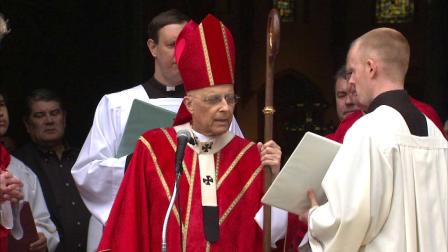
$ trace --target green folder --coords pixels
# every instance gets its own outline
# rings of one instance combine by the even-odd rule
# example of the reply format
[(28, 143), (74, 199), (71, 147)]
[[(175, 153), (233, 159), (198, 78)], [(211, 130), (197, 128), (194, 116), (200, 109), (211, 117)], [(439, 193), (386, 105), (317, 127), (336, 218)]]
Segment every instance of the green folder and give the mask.
[(173, 123), (176, 113), (160, 107), (135, 99), (133, 102), (127, 122), (125, 128), (122, 139), (118, 148), (117, 157), (121, 157), (132, 153), (135, 147), (137, 141), (140, 136), (145, 132), (151, 129), (160, 128), (170, 127)]

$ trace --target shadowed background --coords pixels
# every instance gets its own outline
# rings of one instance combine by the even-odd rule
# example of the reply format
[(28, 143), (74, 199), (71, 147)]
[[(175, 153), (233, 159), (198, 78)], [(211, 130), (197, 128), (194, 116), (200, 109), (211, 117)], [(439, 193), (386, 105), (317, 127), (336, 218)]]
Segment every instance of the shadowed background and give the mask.
[[(236, 116), (246, 137), (255, 140), (261, 139), (263, 122), (261, 112), (264, 83), (266, 18), (273, 1), (204, 0), (196, 1), (148, 1), (138, 0), (116, 1), (97, 0), (93, 1), (77, 0), (51, 1), (33, 0), (0, 0), (0, 10), (9, 21), (12, 31), (2, 42), (0, 50), (0, 86), (7, 92), (11, 121), (9, 133), (19, 144), (27, 140), (21, 120), (23, 97), (34, 88), (46, 87), (58, 91), (64, 98), (68, 112), (67, 136), (74, 145), (81, 146), (89, 130), (98, 100), (105, 94), (134, 86), (148, 79), (153, 74), (153, 63), (146, 47), (146, 25), (151, 18), (160, 12), (172, 8), (178, 8), (198, 22), (209, 12), (215, 14), (227, 25), (234, 35), (237, 54), (236, 89), (242, 99), (236, 110)], [(276, 137), (286, 144), (295, 145), (299, 140), (294, 131), (312, 130), (322, 134), (332, 130), (337, 123), (333, 98), (334, 73), (345, 60), (345, 55), (351, 41), (368, 30), (380, 26), (375, 19), (375, 1), (338, 0), (328, 1), (295, 0), (294, 22), (282, 23), (280, 52), (276, 65), (276, 95), (274, 99), (279, 111), (276, 118)], [(445, 0), (415, 1), (415, 13), (413, 19), (408, 23), (384, 25), (400, 30), (409, 40), (411, 45), (411, 61), (406, 87), (411, 95), (435, 107), (443, 120), (447, 120), (448, 81), (446, 40), (448, 4)], [(292, 133), (291, 137), (280, 132), (286, 131)]]

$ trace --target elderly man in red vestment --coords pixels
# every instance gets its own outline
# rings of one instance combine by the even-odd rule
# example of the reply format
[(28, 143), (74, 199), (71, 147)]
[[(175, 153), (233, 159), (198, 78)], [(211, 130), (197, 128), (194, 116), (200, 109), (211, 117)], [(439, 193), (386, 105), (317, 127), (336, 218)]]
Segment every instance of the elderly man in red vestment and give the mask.
[(173, 209), (168, 225), (167, 243), (168, 251), (262, 251), (263, 233), (253, 218), (261, 206), (260, 200), (263, 194), (263, 166), (268, 165), (278, 173), (281, 154), (280, 147), (272, 141), (264, 144), (255, 144), (232, 134), (228, 130), (233, 114), (234, 107), (238, 99), (234, 92), (234, 74), (235, 58), (233, 38), (229, 30), (215, 17), (209, 15), (198, 25), (191, 21), (185, 27), (178, 37), (176, 44), (176, 59), (187, 93), (177, 115), (173, 128), (150, 130), (140, 137), (105, 228), (99, 251), (160, 251), (162, 239), (162, 224), (173, 190), (175, 175), (176, 132), (182, 129), (191, 132), (195, 142), (186, 146), (183, 162), (183, 174), (180, 180), (180, 198)]

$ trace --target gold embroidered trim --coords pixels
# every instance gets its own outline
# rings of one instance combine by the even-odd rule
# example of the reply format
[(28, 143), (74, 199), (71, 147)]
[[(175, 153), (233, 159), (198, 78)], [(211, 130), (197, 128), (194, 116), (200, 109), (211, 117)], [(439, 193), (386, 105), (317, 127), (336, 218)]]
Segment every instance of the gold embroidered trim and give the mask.
[(192, 168), (192, 172), (191, 181), (189, 181), (189, 188), (187, 206), (186, 218), (186, 222), (184, 223), (182, 228), (183, 236), (183, 251), (186, 251), (187, 237), (188, 233), (188, 229), (190, 221), (190, 216), (192, 199), (194, 184), (195, 175), (197, 168), (197, 162), (198, 156), (194, 151), (193, 153)]
[(223, 36), (226, 53), (228, 64), (229, 70), (231, 75), (232, 83), (233, 85), (234, 83), (234, 76), (233, 71), (231, 58), (230, 51), (227, 38), (227, 34), (226, 34), (224, 25), (220, 22), (221, 29)]
[[(192, 198), (194, 186), (194, 181), (195, 175), (197, 168), (197, 158), (198, 158), (197, 154), (193, 152), (192, 169), (192, 175), (190, 181), (188, 181), (189, 185), (189, 189), (187, 205), (187, 210), (185, 219), (185, 223), (182, 223), (183, 243), (183, 251), (186, 251), (187, 237), (190, 220), (191, 208)], [(171, 194), (169, 190), (168, 186), (164, 178), (159, 165), (158, 166), (157, 158), (149, 142), (144, 138), (140, 136), (140, 141), (147, 147), (155, 164), (157, 173), (161, 181), (166, 194), (169, 201), (171, 198)], [(173, 210), (175, 217), (179, 225), (180, 221), (179, 213), (176, 206), (174, 204)]]
[[(141, 136), (139, 139), (147, 148), (154, 162), (156, 170), (157, 173), (164, 189), (167, 197), (168, 199), (169, 202), (171, 198), (171, 193), (165, 179), (164, 178), (157, 160), (157, 158), (153, 150), (151, 145), (145, 138)], [(179, 225), (180, 223), (179, 214), (177, 210), (176, 206), (174, 206), (173, 209), (174, 214), (178, 223)]]
[(174, 142), (174, 141), (171, 136), (166, 129), (162, 128), (161, 129), (163, 133), (164, 133), (168, 140), (174, 151), (176, 151), (177, 148)]
[[(175, 153), (177, 149), (177, 147), (174, 142), (174, 141), (171, 136), (166, 129), (161, 128), (162, 132), (164, 133), (168, 140), (174, 151)], [(187, 180), (190, 186), (191, 186), (190, 181), (190, 175), (188, 170), (184, 161), (182, 162), (183, 170), (187, 178)]]
[(209, 78), (210, 86), (214, 86), (214, 80), (209, 57), (207, 45), (206, 41), (203, 27), (202, 22), (199, 26), (201, 41), (202, 46), (204, 55), (206, 65), (208, 77)]
[(219, 176), (220, 161), (221, 159), (221, 152), (218, 152), (217, 155), (216, 161), (215, 176), (215, 180), (218, 180)]
[(234, 200), (230, 205), (223, 215), (220, 217), (219, 221), (219, 225), (221, 225), (225, 220), (231, 212), (233, 209), (238, 203), (248, 189), (251, 185), (259, 173), (262, 171), (263, 167), (260, 165), (254, 172), (251, 176), (250, 178), (244, 186), (242, 190), (237, 196)]
[(244, 147), (234, 160), (226, 171), (223, 175), (219, 180), (217, 185), (217, 189), (218, 189), (230, 173), (235, 167), (236, 165), (245, 154), (251, 146), (255, 145), (253, 144), (255, 143), (251, 142), (245, 147)]

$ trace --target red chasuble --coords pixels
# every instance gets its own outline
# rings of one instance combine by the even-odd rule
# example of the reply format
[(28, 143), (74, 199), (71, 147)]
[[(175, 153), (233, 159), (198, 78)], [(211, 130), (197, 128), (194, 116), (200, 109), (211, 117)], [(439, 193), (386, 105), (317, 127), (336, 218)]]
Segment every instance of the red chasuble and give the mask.
[[(180, 198), (182, 227), (183, 251), (262, 251), (263, 234), (253, 218), (261, 206), (260, 200), (263, 194), (263, 168), (261, 167), (259, 153), (255, 144), (239, 137), (235, 136), (220, 150), (214, 154), (217, 186), (217, 201), (219, 212), (219, 239), (214, 245), (207, 242), (204, 235), (198, 155), (189, 145), (185, 150), (184, 169), (180, 184)], [(175, 170), (174, 165), (176, 142), (176, 133), (173, 128), (152, 130), (144, 134), (139, 140), (113, 206), (98, 251), (161, 251), (162, 227), (164, 218), (174, 186)], [(171, 214), (167, 235), (167, 251), (181, 251), (179, 215), (179, 207), (177, 203)]]
[[(6, 171), (6, 169), (8, 166), (10, 162), (10, 156), (6, 149), (0, 143), (0, 171)], [(7, 250), (7, 243), (9, 231), (2, 226), (0, 224), (0, 252), (6, 252)]]

